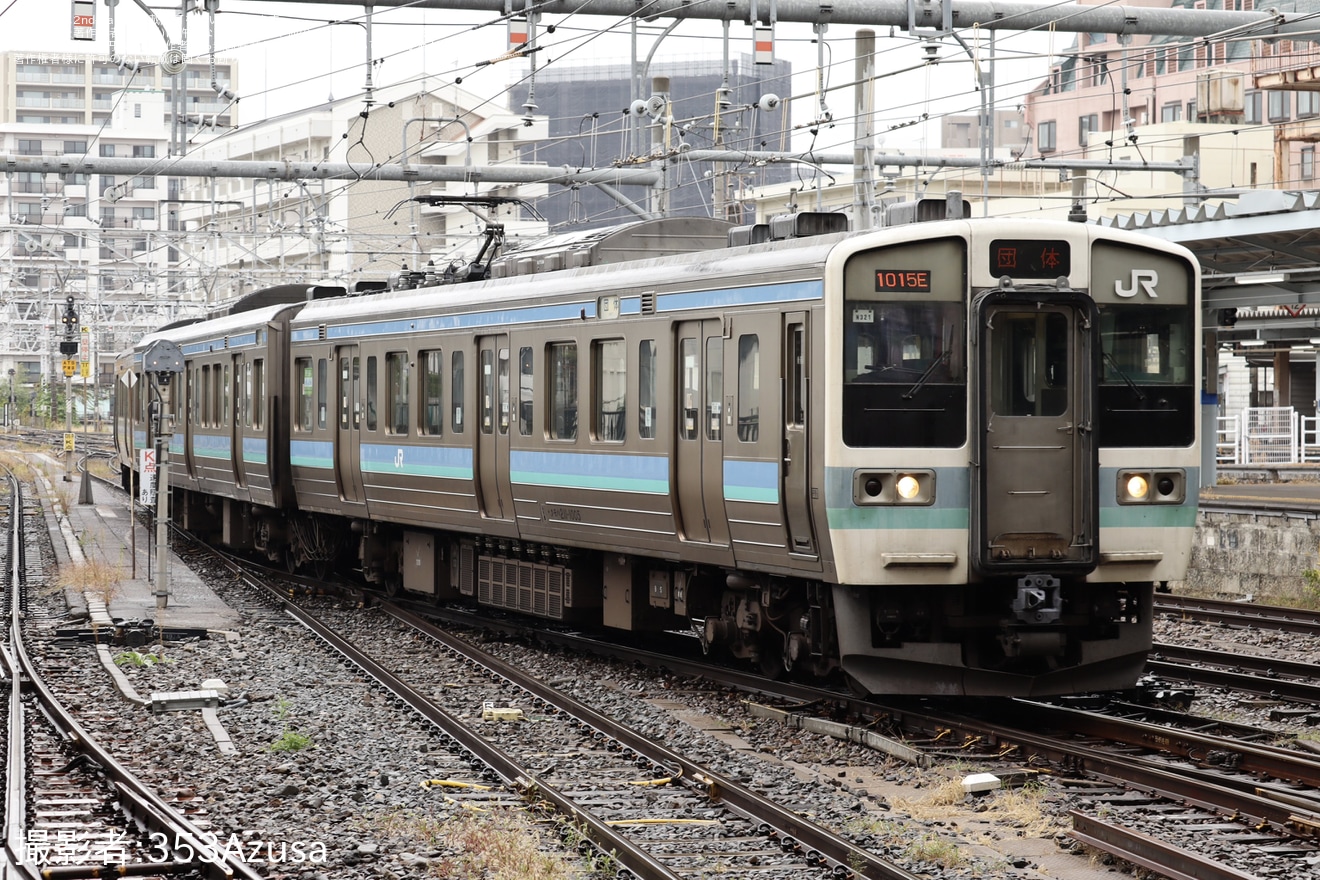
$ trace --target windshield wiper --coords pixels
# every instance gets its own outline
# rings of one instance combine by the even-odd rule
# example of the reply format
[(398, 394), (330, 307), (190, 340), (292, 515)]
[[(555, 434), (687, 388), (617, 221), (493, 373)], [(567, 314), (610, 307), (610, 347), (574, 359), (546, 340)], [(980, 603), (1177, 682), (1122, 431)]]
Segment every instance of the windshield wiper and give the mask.
[(1103, 359), (1133, 392), (1139, 401), (1144, 402), (1146, 398), (1146, 394), (1137, 385), (1119, 366), (1111, 354), (1105, 351), (1102, 355)]
[(948, 361), (951, 355), (951, 350), (947, 350), (933, 361), (926, 369), (913, 386), (901, 395), (903, 399), (911, 399), (926, 383), (933, 374), (936, 368)]

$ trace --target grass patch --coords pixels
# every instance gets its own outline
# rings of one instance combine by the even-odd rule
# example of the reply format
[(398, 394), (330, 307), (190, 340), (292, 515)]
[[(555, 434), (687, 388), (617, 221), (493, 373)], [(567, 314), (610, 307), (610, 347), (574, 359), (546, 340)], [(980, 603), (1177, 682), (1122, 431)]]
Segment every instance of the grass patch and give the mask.
[(404, 810), (375, 816), (371, 821), (379, 833), (415, 849), (445, 851), (445, 855), (433, 858), (428, 868), (429, 875), (439, 877), (469, 877), (487, 880), (572, 880), (588, 873), (582, 865), (556, 853), (544, 851), (542, 832), (523, 814), (512, 810), (503, 809), (482, 813), (466, 813), (447, 819), (417, 815)]
[(300, 751), (312, 745), (312, 740), (310, 736), (295, 731), (286, 730), (267, 748), (274, 753)]
[(101, 600), (108, 606), (111, 600), (118, 595), (123, 577), (120, 567), (95, 559), (90, 559), (81, 563), (60, 567), (60, 582), (61, 586), (89, 594)]

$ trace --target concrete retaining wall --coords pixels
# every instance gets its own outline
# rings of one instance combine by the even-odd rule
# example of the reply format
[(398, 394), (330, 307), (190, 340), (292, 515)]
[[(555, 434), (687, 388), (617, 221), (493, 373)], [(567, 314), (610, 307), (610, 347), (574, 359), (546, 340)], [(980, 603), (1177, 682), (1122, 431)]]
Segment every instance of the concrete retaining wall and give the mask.
[(1255, 514), (1217, 513), (1202, 512), (1199, 516), (1187, 582), (1170, 584), (1176, 593), (1181, 590), (1200, 595), (1219, 595), (1236, 598), (1250, 594), (1263, 603), (1278, 600), (1293, 602), (1320, 595), (1320, 583), (1309, 582), (1304, 572), (1320, 569), (1320, 520)]

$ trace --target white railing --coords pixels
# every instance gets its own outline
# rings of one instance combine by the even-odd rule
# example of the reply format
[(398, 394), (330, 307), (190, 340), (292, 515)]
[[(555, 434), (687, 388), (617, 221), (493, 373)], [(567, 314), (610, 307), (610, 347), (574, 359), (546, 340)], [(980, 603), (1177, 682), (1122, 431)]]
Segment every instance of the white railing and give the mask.
[(1217, 419), (1216, 444), (1216, 461), (1225, 465), (1265, 464), (1320, 463), (1320, 417), (1300, 415), (1291, 407), (1248, 408), (1238, 415), (1222, 416)]

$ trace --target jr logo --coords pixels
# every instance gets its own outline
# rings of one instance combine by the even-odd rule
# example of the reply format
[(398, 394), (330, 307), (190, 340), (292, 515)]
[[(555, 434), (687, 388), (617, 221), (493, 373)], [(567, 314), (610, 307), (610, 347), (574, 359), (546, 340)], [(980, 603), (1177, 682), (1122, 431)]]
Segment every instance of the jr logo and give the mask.
[(1157, 298), (1156, 286), (1159, 280), (1157, 271), (1149, 269), (1132, 269), (1131, 274), (1131, 281), (1127, 288), (1123, 286), (1120, 280), (1115, 280), (1115, 294), (1122, 298), (1130, 298), (1136, 296), (1139, 289), (1144, 291), (1151, 298)]
[(402, 469), (404, 462), (404, 451), (402, 448), (398, 448), (395, 453), (394, 460), (394, 467), (397, 469)]

